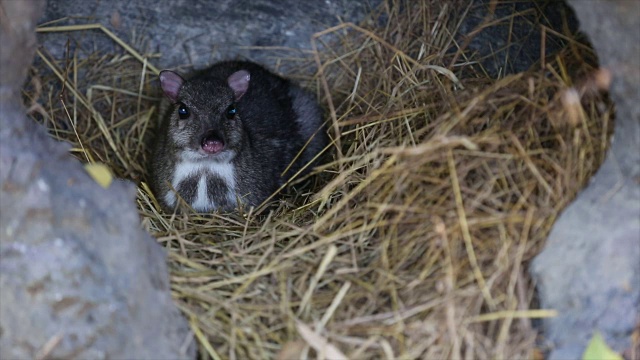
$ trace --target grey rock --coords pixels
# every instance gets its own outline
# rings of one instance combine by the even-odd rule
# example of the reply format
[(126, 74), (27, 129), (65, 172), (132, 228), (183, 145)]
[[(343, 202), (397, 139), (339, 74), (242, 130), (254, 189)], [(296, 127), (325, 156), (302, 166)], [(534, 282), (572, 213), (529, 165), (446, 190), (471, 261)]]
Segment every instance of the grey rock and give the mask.
[(106, 190), (90, 178), (81, 165), (68, 155), (68, 146), (53, 141), (42, 128), (26, 118), (18, 96), (34, 47), (34, 21), (44, 2), (24, 2), (4, 1), (1, 6), (8, 21), (0, 26), (1, 51), (0, 106), (0, 359), (59, 358), (103, 359), (112, 358), (143, 359), (187, 359), (195, 357), (195, 347), (187, 324), (171, 299), (164, 252), (154, 240), (140, 228), (139, 217), (134, 205), (135, 187), (130, 182), (116, 181)]
[(559, 316), (545, 321), (545, 337), (552, 341), (557, 351), (564, 353), (566, 347), (581, 350), (572, 357), (578, 358), (596, 329), (602, 332), (606, 341), (618, 351), (628, 348), (631, 334), (638, 319), (638, 305), (640, 301), (640, 200), (640, 187), (629, 182), (617, 190), (619, 179), (613, 161), (609, 160), (602, 167), (591, 183), (563, 213), (554, 226), (543, 252), (536, 257), (531, 269), (536, 279), (543, 308), (552, 308), (559, 311)]
[(133, 205), (135, 190), (132, 184), (120, 180), (104, 190), (88, 176), (79, 163), (69, 157), (65, 146), (54, 143), (40, 128), (30, 125), (19, 109), (3, 106), (0, 139), (0, 189), (2, 211), (0, 219), (0, 359), (34, 358), (46, 348), (45, 343), (55, 344), (49, 355), (55, 358), (163, 358), (172, 359), (193, 357), (193, 349), (181, 348), (190, 335), (188, 327), (170, 297), (164, 251), (139, 227), (138, 214)]
[(31, 1), (33, 2), (27, 6), (12, 1), (2, 2), (1, 9), (2, 23), (0, 29), (0, 76), (0, 104), (5, 103), (16, 102), (18, 98), (17, 96), (28, 71), (28, 67), (24, 65), (25, 59), (32, 59), (35, 50), (36, 40), (32, 33), (35, 26), (35, 21), (41, 14), (46, 0)]
[(610, 94), (616, 104), (616, 125), (610, 151), (605, 161), (588, 186), (564, 212), (555, 223), (544, 251), (532, 262), (531, 271), (537, 281), (542, 307), (558, 309), (560, 316), (544, 321), (545, 335), (552, 343), (554, 349), (550, 355), (551, 359), (579, 358), (595, 330), (600, 331), (609, 345), (619, 352), (629, 348), (633, 329), (640, 321), (640, 106), (638, 99), (640, 89), (640, 3), (635, 1), (586, 1), (572, 0), (572, 4), (584, 30), (589, 36), (598, 54), (601, 66), (610, 70), (614, 76)]
[[(315, 33), (343, 21), (359, 21), (382, 0), (351, 1), (347, 0), (282, 0), (278, 1), (262, 0), (215, 0), (211, 1), (195, 0), (116, 0), (112, 1), (90, 0), (54, 0), (49, 3), (41, 23), (67, 17), (71, 18), (63, 24), (101, 23), (142, 52), (159, 52), (163, 55), (155, 64), (164, 68), (187, 64), (199, 67), (221, 60), (243, 58), (253, 60), (272, 67), (277, 61), (273, 52), (254, 47), (279, 47), (290, 48), (288, 56), (295, 56), (297, 51), (310, 49), (310, 38)], [(58, 58), (62, 58), (68, 38), (76, 39), (73, 33), (65, 34), (48, 34), (41, 36), (40, 40)], [(97, 49), (111, 52), (119, 48), (104, 36), (97, 37), (79, 41), (79, 48), (89, 52)], [(134, 32), (149, 38), (142, 44), (133, 36)], [(118, 14), (119, 22), (111, 21), (114, 14)]]

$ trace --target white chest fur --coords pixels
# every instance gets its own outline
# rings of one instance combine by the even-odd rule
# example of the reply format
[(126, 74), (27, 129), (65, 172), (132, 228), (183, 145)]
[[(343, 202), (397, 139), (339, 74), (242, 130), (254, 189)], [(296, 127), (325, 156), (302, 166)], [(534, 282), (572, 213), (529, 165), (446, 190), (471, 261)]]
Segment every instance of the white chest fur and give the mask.
[[(205, 212), (214, 210), (219, 208), (222, 204), (216, 204), (212, 198), (208, 193), (207, 180), (207, 176), (216, 176), (226, 185), (227, 189), (225, 196), (229, 203), (235, 204), (237, 200), (236, 196), (235, 187), (236, 183), (235, 178), (235, 170), (233, 164), (229, 162), (201, 161), (192, 161), (185, 159), (182, 162), (178, 163), (175, 169), (171, 183), (174, 189), (177, 189), (179, 184), (186, 179), (199, 173), (199, 178), (197, 184), (196, 196), (190, 205), (197, 211)], [(176, 196), (174, 192), (170, 190), (165, 196), (166, 202), (171, 206), (175, 206), (176, 202)]]

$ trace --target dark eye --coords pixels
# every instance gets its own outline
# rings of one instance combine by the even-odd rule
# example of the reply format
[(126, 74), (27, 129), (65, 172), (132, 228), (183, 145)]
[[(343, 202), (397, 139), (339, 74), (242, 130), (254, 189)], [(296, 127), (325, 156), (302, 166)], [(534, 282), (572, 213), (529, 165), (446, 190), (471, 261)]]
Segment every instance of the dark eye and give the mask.
[(182, 120), (186, 119), (190, 116), (190, 112), (187, 106), (183, 103), (179, 103), (178, 112), (179, 118)]
[(226, 111), (226, 116), (228, 119), (232, 119), (236, 116), (237, 110), (235, 106), (235, 104), (233, 104), (229, 106)]

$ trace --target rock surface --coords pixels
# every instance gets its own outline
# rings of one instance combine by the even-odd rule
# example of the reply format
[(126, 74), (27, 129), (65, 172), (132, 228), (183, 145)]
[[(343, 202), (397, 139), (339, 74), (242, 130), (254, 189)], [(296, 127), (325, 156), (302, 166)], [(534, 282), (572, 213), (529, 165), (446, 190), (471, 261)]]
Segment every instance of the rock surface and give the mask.
[(616, 104), (616, 126), (610, 151), (603, 165), (592, 179), (591, 183), (563, 213), (556, 222), (544, 250), (533, 262), (531, 270), (537, 280), (542, 307), (558, 309), (560, 316), (544, 321), (547, 338), (554, 344), (550, 359), (580, 358), (594, 331), (600, 331), (609, 345), (620, 352), (630, 349), (632, 331), (640, 322), (640, 105), (638, 98), (640, 91), (640, 2), (623, 0), (603, 1), (586, 1), (572, 0), (572, 4), (581, 23), (581, 27), (589, 36), (599, 56), (601, 66), (610, 70), (614, 76), (610, 94)]
[[(142, 52), (153, 52), (162, 54), (155, 64), (163, 68), (187, 64), (199, 67), (224, 59), (247, 58), (273, 67), (277, 61), (272, 50), (257, 47), (288, 48), (288, 56), (296, 56), (296, 51), (310, 49), (310, 38), (315, 33), (343, 21), (359, 21), (382, 0), (353, 1), (349, 0), (309, 0), (305, 1), (291, 0), (227, 0), (205, 1), (181, 0), (139, 0), (135, 1), (121, 0), (108, 1), (94, 0), (66, 0), (62, 1), (50, 1), (42, 22), (71, 17), (62, 24), (101, 23)], [(61, 58), (67, 40), (73, 33), (42, 35), (45, 47)], [(96, 36), (95, 41), (82, 41), (80, 45), (90, 52), (97, 48), (110, 52), (117, 48), (112, 41), (103, 36)], [(148, 39), (145, 44), (135, 41), (134, 32)]]
[(6, 18), (0, 27), (0, 75), (0, 296), (0, 359), (56, 358), (109, 359), (187, 359), (195, 357), (195, 346), (188, 325), (171, 299), (164, 252), (153, 239), (140, 228), (139, 219), (134, 203), (135, 191), (133, 184), (117, 181), (105, 190), (91, 178), (79, 163), (68, 155), (68, 147), (51, 139), (42, 128), (26, 118), (18, 96), (29, 62), (24, 60), (32, 58), (35, 44), (34, 23), (43, 7), (44, 1), (5, 1), (0, 4)]

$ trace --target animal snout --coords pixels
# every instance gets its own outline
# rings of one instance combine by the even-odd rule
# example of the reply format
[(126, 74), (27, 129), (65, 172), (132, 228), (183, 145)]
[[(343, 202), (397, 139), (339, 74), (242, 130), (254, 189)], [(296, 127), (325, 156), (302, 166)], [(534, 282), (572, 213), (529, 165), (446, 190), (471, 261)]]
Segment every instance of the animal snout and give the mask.
[(201, 147), (204, 152), (208, 154), (215, 154), (220, 152), (224, 149), (225, 145), (223, 137), (216, 131), (211, 130), (204, 134), (201, 140)]

